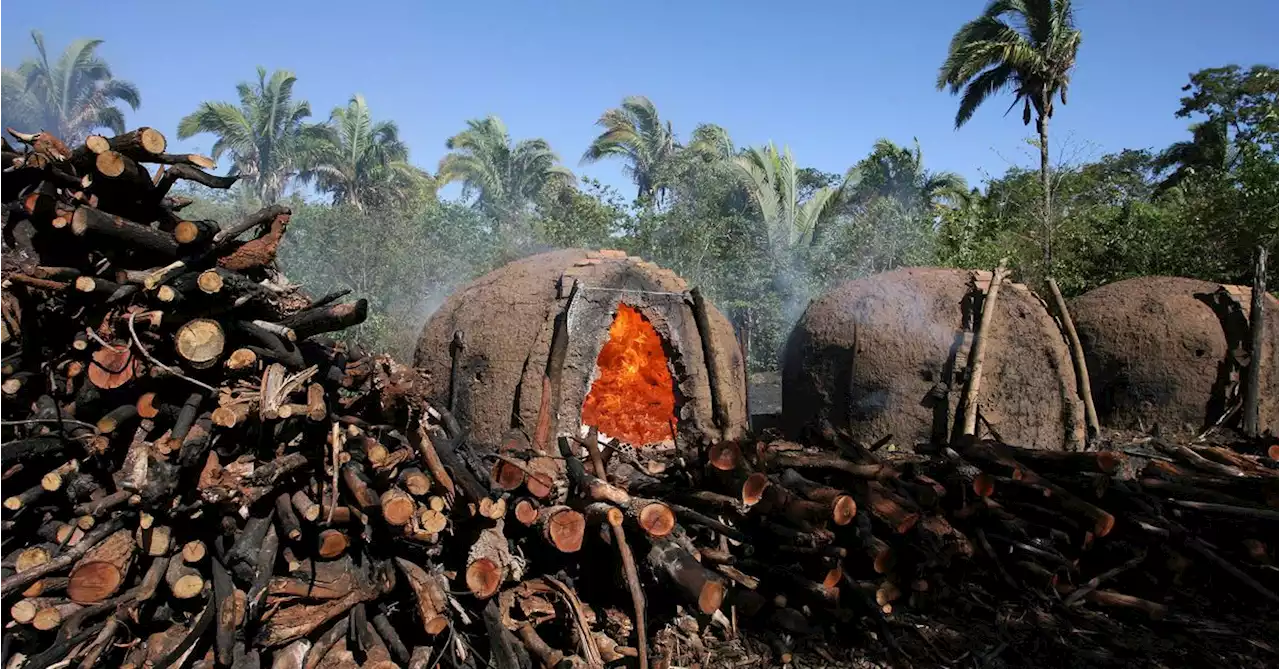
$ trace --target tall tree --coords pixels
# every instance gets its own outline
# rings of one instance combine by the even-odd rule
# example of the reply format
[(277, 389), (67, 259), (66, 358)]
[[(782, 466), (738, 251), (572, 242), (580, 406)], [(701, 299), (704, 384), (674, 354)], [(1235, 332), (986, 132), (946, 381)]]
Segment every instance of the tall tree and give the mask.
[(883, 138), (876, 141), (870, 155), (855, 165), (850, 176), (851, 200), (861, 205), (876, 197), (890, 197), (900, 200), (903, 205), (910, 208), (918, 207), (927, 213), (932, 212), (943, 203), (955, 203), (969, 191), (965, 178), (956, 173), (947, 171), (936, 172), (925, 169), (918, 140), (909, 148)]
[(962, 95), (955, 121), (957, 129), (968, 121), (983, 102), (999, 92), (1010, 88), (1016, 97), (1011, 107), (1023, 103), (1023, 124), (1029, 124), (1034, 110), (1039, 142), (1044, 234), (1042, 242), (1045, 271), (1052, 274), (1052, 208), (1049, 159), (1049, 121), (1053, 116), (1056, 98), (1066, 105), (1067, 90), (1081, 38), (1080, 31), (1076, 28), (1070, 0), (992, 0), (981, 16), (963, 25), (952, 39), (946, 60), (941, 67), (937, 82), (938, 89)]
[(818, 223), (829, 211), (840, 189), (831, 187), (819, 188), (806, 200), (801, 200), (797, 167), (788, 147), (779, 152), (772, 143), (767, 146), (752, 148), (732, 159), (737, 172), (760, 211), (764, 238), (771, 253), (779, 260), (785, 259), (788, 251), (808, 243), (813, 239)]
[(719, 125), (708, 123), (703, 123), (696, 126), (686, 149), (693, 151), (711, 159), (719, 159), (728, 158), (736, 154), (737, 150), (727, 130)]
[(202, 101), (196, 111), (179, 121), (178, 138), (185, 139), (206, 131), (217, 136), (210, 155), (216, 159), (229, 152), (233, 160), (232, 174), (238, 174), (251, 185), (255, 195), (264, 203), (274, 203), (309, 161), (308, 154), (326, 134), (325, 128), (305, 123), (312, 113), (306, 100), (294, 100), (292, 95), (296, 77), (292, 71), (277, 70), (268, 77), (266, 68), (258, 67), (256, 83), (242, 82), (236, 86), (240, 103)]
[(363, 94), (354, 94), (346, 107), (337, 107), (332, 111), (323, 136), (308, 153), (308, 161), (303, 178), (314, 183), (318, 190), (332, 195), (335, 205), (348, 204), (362, 211), (367, 204), (384, 203), (402, 203), (429, 189), (430, 176), (408, 163), (408, 146), (399, 137), (397, 125), (391, 121), (374, 121)]
[(584, 163), (596, 162), (607, 157), (620, 157), (627, 163), (624, 169), (637, 185), (637, 197), (655, 197), (661, 189), (657, 176), (658, 169), (677, 152), (678, 146), (670, 123), (662, 121), (653, 103), (645, 96), (627, 96), (619, 107), (607, 110), (596, 123), (604, 130), (591, 144), (581, 158)]
[(1156, 157), (1154, 166), (1157, 171), (1171, 170), (1156, 189), (1156, 194), (1169, 190), (1198, 174), (1210, 172), (1224, 172), (1230, 170), (1237, 155), (1228, 136), (1228, 125), (1224, 119), (1216, 119), (1192, 125), (1192, 140), (1173, 143)]
[(512, 231), (524, 221), (536, 199), (546, 186), (555, 183), (574, 184), (573, 172), (558, 164), (559, 158), (545, 140), (539, 138), (522, 140), (514, 145), (505, 125), (498, 117), (492, 115), (482, 119), (468, 120), (466, 130), (448, 139), (446, 145), (450, 152), (440, 161), (437, 177), (441, 185), (457, 181), (463, 184), (464, 197), (475, 196), (477, 206), (493, 216), (504, 230)]
[(122, 103), (135, 110), (140, 106), (140, 93), (135, 85), (125, 80), (114, 79), (110, 66), (95, 53), (104, 40), (84, 39), (73, 41), (54, 62), (50, 62), (42, 34), (33, 30), (31, 36), (37, 50), (37, 57), (23, 62), (16, 71), (6, 69), (3, 74), (3, 115), (7, 126), (26, 132), (48, 131), (72, 146), (79, 144), (96, 129), (105, 128), (117, 134), (124, 132), (124, 113), (118, 105)]

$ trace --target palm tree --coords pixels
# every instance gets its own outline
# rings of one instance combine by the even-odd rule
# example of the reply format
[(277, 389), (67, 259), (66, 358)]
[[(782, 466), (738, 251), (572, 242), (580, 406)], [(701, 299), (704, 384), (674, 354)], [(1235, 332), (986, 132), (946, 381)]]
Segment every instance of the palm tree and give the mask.
[(777, 260), (786, 260), (789, 252), (816, 239), (816, 230), (820, 221), (832, 208), (841, 189), (828, 187), (817, 189), (806, 201), (800, 202), (796, 166), (789, 148), (784, 148), (781, 154), (771, 142), (767, 147), (757, 147), (749, 149), (732, 159), (738, 175), (746, 187), (752, 200), (756, 203), (762, 216), (763, 232), (769, 250)]
[(422, 190), (431, 178), (408, 163), (408, 146), (399, 138), (397, 125), (390, 121), (374, 121), (364, 97), (356, 93), (345, 107), (337, 107), (332, 112), (323, 137), (307, 152), (308, 163), (302, 178), (315, 184), (318, 190), (331, 194), (335, 205), (348, 204), (362, 211), (364, 206), (378, 200), (404, 202)]
[(575, 178), (572, 172), (558, 163), (558, 157), (545, 140), (539, 138), (523, 140), (513, 145), (504, 123), (498, 117), (491, 115), (485, 118), (467, 121), (467, 129), (448, 139), (446, 145), (450, 151), (440, 162), (437, 176), (440, 186), (457, 181), (463, 184), (464, 197), (476, 196), (476, 206), (494, 216), (500, 227), (510, 230), (523, 219), (537, 196), (546, 186), (555, 184), (574, 185)]
[(1184, 182), (1196, 174), (1200, 174), (1229, 171), (1239, 154), (1230, 141), (1226, 119), (1216, 119), (1192, 125), (1192, 140), (1173, 144), (1156, 156), (1152, 166), (1158, 174), (1173, 169), (1155, 188), (1153, 195), (1158, 195)]
[(1034, 107), (1040, 154), (1040, 173), (1044, 211), (1045, 233), (1043, 243), (1045, 271), (1052, 273), (1051, 202), (1049, 166), (1048, 123), (1054, 112), (1054, 97), (1066, 104), (1067, 90), (1081, 38), (1075, 24), (1070, 0), (993, 0), (981, 16), (967, 23), (954, 35), (937, 80), (938, 90), (947, 89), (954, 95), (963, 92), (955, 120), (957, 129), (967, 122), (982, 103), (997, 92), (1012, 88), (1015, 98), (1012, 107), (1022, 102), (1024, 125), (1030, 123)]
[(645, 96), (629, 96), (623, 99), (620, 107), (607, 110), (599, 119), (596, 124), (604, 129), (588, 148), (582, 158), (582, 163), (592, 163), (611, 156), (623, 158), (627, 163), (625, 171), (637, 184), (637, 197), (655, 197), (661, 189), (657, 173), (660, 166), (674, 155), (678, 148), (670, 122), (662, 121), (653, 103)]
[(877, 196), (897, 198), (909, 207), (919, 206), (929, 213), (935, 211), (943, 204), (955, 202), (967, 192), (968, 187), (964, 178), (957, 173), (948, 171), (935, 172), (924, 169), (922, 153), (917, 140), (912, 148), (900, 146), (889, 140), (881, 138), (875, 142), (871, 154), (856, 165), (849, 176), (854, 201), (864, 203)]
[(736, 148), (727, 130), (719, 125), (708, 123), (702, 123), (695, 127), (688, 145), (685, 150), (693, 151), (710, 159), (723, 159), (731, 157), (736, 154)]
[(273, 203), (280, 198), (292, 180), (308, 162), (308, 151), (314, 149), (325, 134), (325, 128), (304, 123), (311, 114), (310, 104), (304, 100), (296, 101), (291, 97), (297, 76), (286, 70), (276, 70), (268, 79), (266, 68), (258, 67), (256, 83), (241, 82), (237, 87), (239, 105), (228, 102), (202, 102), (196, 111), (180, 120), (178, 130), (179, 139), (185, 139), (206, 131), (218, 137), (211, 150), (211, 156), (216, 159), (229, 152), (233, 161), (232, 174), (238, 174), (251, 185), (256, 196), (265, 204)]
[(124, 133), (124, 113), (117, 104), (122, 102), (135, 111), (140, 105), (140, 94), (135, 84), (114, 78), (110, 68), (95, 52), (104, 40), (94, 39), (80, 39), (70, 44), (54, 64), (50, 62), (42, 34), (33, 30), (31, 35), (38, 52), (38, 58), (23, 62), (16, 71), (6, 69), (3, 74), (3, 115), (7, 126), (27, 132), (47, 131), (72, 146), (79, 144), (96, 129), (105, 128), (117, 134)]
[(26, 80), (17, 70), (4, 69), (0, 74), (0, 86), (3, 90), (0, 94), (0, 113), (6, 125), (25, 132), (33, 132), (42, 130), (45, 124), (41, 119), (43, 112), (42, 106), (37, 99), (26, 91)]

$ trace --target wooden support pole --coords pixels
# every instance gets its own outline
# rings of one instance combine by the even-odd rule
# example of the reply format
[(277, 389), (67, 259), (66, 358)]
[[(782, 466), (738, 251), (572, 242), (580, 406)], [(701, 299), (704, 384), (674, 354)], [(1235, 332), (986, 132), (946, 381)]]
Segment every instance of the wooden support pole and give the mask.
[(1100, 425), (1092, 394), (1090, 378), (1082, 346), (1065, 301), (1054, 278), (1049, 277), (1047, 283), (1069, 344), (1080, 396), (1084, 404), (1088, 438), (1091, 441), (1097, 438), (1100, 432)]
[(1254, 265), (1254, 276), (1250, 309), (1250, 351), (1249, 364), (1245, 378), (1243, 417), (1243, 430), (1248, 437), (1257, 437), (1260, 433), (1259, 420), (1262, 370), (1261, 361), (1264, 342), (1265, 324), (1264, 304), (1266, 264), (1268, 252), (1266, 247), (1259, 247)]
[(1003, 259), (994, 272), (987, 292), (982, 302), (981, 317), (978, 328), (975, 333), (968, 366), (969, 374), (962, 401), (963, 407), (963, 421), (961, 429), (961, 435), (974, 435), (976, 430), (978, 407), (978, 396), (980, 391), (987, 340), (994, 319), (1000, 287), (1008, 273)]

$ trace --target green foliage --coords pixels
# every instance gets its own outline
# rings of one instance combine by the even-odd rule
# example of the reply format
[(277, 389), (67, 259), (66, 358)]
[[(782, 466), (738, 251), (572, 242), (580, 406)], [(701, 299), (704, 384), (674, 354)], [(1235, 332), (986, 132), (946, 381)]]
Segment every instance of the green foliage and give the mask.
[(655, 197), (662, 185), (657, 178), (657, 170), (677, 152), (678, 148), (670, 122), (663, 123), (653, 103), (645, 96), (631, 96), (624, 98), (620, 107), (607, 110), (596, 123), (604, 130), (588, 148), (581, 159), (585, 163), (595, 162), (608, 157), (620, 157), (626, 162), (625, 171), (636, 183), (638, 190), (637, 197)]
[[(936, 83), (962, 97), (955, 121), (961, 126), (987, 98), (1007, 89), (1023, 107), (1024, 124), (1036, 118), (1040, 169), (1016, 167), (971, 189), (958, 174), (927, 169), (921, 147), (879, 139), (842, 176), (799, 165), (786, 147), (738, 148), (725, 127), (698, 123), (683, 146), (649, 99), (634, 95), (599, 117), (600, 132), (583, 156), (584, 163), (619, 157), (639, 190), (633, 202), (591, 178), (577, 181), (542, 138), (514, 141), (498, 117), (475, 119), (447, 141), (437, 180), (409, 163), (409, 150), (393, 121), (375, 119), (362, 96), (355, 94), (323, 124), (309, 124), (310, 103), (293, 98), (294, 74), (259, 68), (256, 82), (239, 84), (237, 102), (206, 102), (179, 123), (179, 138), (206, 132), (216, 135), (212, 156), (230, 155), (241, 182), (226, 192), (183, 183), (173, 192), (194, 198), (182, 216), (231, 223), (270, 202), (285, 201), (295, 212), (280, 252), (281, 268), (316, 295), (343, 288), (371, 301), (370, 321), (346, 334), (371, 348), (410, 358), (423, 321), (454, 287), (511, 260), (555, 247), (618, 248), (668, 267), (700, 289), (750, 337), (748, 360), (752, 370), (775, 368), (788, 331), (811, 297), (841, 281), (916, 264), (990, 269), (1007, 257), (1020, 280), (1037, 288), (1051, 272), (1068, 296), (1138, 275), (1178, 275), (1230, 283), (1249, 283), (1256, 247), (1276, 245), (1280, 194), (1277, 159), (1277, 69), (1268, 66), (1211, 68), (1192, 74), (1176, 116), (1192, 121), (1187, 138), (1161, 150), (1124, 150), (1087, 163), (1049, 167), (1047, 125), (1056, 101), (1063, 104), (1080, 39), (1068, 0), (998, 0), (956, 33)], [(5, 123), (52, 131), (72, 143), (97, 127), (124, 130), (118, 101), (137, 107), (137, 89), (116, 79), (95, 53), (99, 40), (78, 40), (53, 64), (36, 32), (37, 58), (3, 74)], [(461, 182), (461, 200), (437, 201), (436, 186)], [(1269, 286), (1278, 286), (1273, 258)]]
[(1040, 241), (1043, 254), (1044, 271), (1052, 273), (1055, 224), (1049, 158), (1048, 124), (1054, 113), (1056, 96), (1065, 106), (1070, 78), (1082, 35), (1075, 26), (1071, 0), (992, 0), (980, 17), (963, 25), (953, 38), (937, 79), (938, 90), (948, 89), (953, 95), (963, 92), (955, 120), (957, 129), (967, 122), (984, 101), (1001, 91), (1011, 89), (1015, 96), (1011, 109), (1019, 103), (1023, 104), (1023, 125), (1030, 124), (1034, 107), (1040, 157)]
[(32, 30), (32, 38), (37, 50), (37, 58), (24, 61), (17, 70), (3, 70), (2, 112), (7, 126), (26, 132), (48, 131), (71, 146), (79, 144), (96, 129), (103, 128), (117, 134), (125, 132), (124, 113), (118, 105), (122, 103), (135, 110), (140, 106), (140, 93), (134, 84), (113, 77), (110, 66), (95, 53), (104, 40), (94, 39), (80, 39), (70, 44), (55, 62), (50, 62), (42, 34)]
[(370, 320), (346, 335), (374, 349), (390, 351), (406, 360), (411, 359), (416, 336), (427, 315), (442, 301), (451, 288), (497, 266), (498, 252), (493, 233), (493, 223), (475, 209), (457, 204), (433, 202), (414, 210), (396, 208), (382, 209), (304, 204), (295, 206), (288, 233), (281, 247), (280, 263), (290, 280), (304, 284), (316, 296), (333, 290), (350, 289), (353, 295), (370, 299)]
[(540, 242), (551, 246), (565, 248), (578, 247), (608, 247), (616, 243), (616, 236), (623, 228), (628, 213), (619, 194), (614, 190), (593, 179), (583, 178), (583, 190), (564, 183), (550, 183), (539, 196), (536, 207), (537, 231)]
[(965, 124), (983, 102), (996, 93), (1010, 88), (1016, 97), (1013, 106), (1023, 103), (1023, 124), (1030, 124), (1032, 107), (1040, 119), (1053, 117), (1055, 96), (1065, 105), (1070, 73), (1074, 66), (1081, 35), (1075, 24), (1070, 0), (992, 0), (980, 17), (964, 24), (954, 36), (937, 79), (938, 90), (948, 89), (953, 95), (962, 93), (955, 121), (957, 128)]
[(333, 110), (321, 136), (315, 140), (306, 152), (306, 168), (302, 176), (304, 181), (312, 182), (319, 191), (330, 194), (335, 205), (349, 205), (359, 210), (368, 205), (406, 204), (416, 199), (434, 199), (434, 185), (429, 175), (408, 163), (409, 148), (399, 137), (399, 127), (392, 121), (374, 121), (363, 95), (355, 94), (346, 107), (338, 107)]
[(297, 78), (291, 71), (277, 70), (268, 79), (266, 68), (258, 67), (256, 83), (242, 82), (237, 85), (239, 105), (227, 102), (202, 102), (196, 111), (180, 120), (178, 130), (179, 139), (186, 139), (201, 133), (208, 133), (218, 136), (210, 152), (215, 160), (228, 153), (233, 159), (233, 174), (238, 174), (252, 186), (253, 193), (263, 203), (275, 203), (284, 194), (290, 183), (309, 162), (307, 151), (325, 136), (325, 128), (304, 123), (312, 113), (308, 101), (295, 101), (292, 93)]
[(452, 151), (439, 161), (438, 178), (441, 185), (457, 181), (463, 183), (463, 199), (473, 197), (476, 208), (498, 221), (498, 231), (506, 237), (512, 248), (528, 247), (532, 242), (531, 211), (536, 200), (548, 187), (558, 184), (572, 185), (575, 181), (572, 172), (558, 163), (559, 158), (546, 141), (540, 138), (523, 140), (513, 145), (505, 124), (497, 117), (492, 115), (482, 119), (469, 120), (468, 129), (448, 139), (445, 146)]

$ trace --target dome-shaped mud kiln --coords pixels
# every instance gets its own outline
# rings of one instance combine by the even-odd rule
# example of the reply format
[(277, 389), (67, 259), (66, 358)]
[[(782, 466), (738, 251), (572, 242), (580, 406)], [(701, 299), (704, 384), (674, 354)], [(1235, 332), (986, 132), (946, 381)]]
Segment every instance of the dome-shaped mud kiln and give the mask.
[[(783, 426), (792, 435), (826, 427), (848, 430), (852, 437), (867, 444), (892, 434), (894, 445), (907, 450), (922, 442), (945, 440), (952, 432), (963, 389), (968, 354), (990, 273), (938, 268), (908, 268), (845, 282), (812, 301), (790, 336), (785, 353), (783, 375)], [(978, 401), (980, 409), (979, 433), (994, 431), (1008, 443), (1046, 449), (1076, 448), (1084, 442), (1083, 413), (1069, 352), (1062, 334), (1042, 301), (1023, 285), (1007, 283), (1002, 286), (986, 351)]]
[(473, 444), (493, 449), (516, 430), (532, 441), (541, 415), (552, 436), (575, 433), (579, 425), (595, 425), (601, 433), (637, 445), (670, 441), (677, 435), (688, 441), (734, 439), (743, 435), (747, 424), (744, 363), (730, 322), (674, 273), (621, 252), (572, 250), (545, 253), (515, 261), (478, 279), (451, 295), (427, 322), (416, 349), (415, 363), (428, 377), (430, 400), (451, 408)]
[[(1072, 300), (1069, 307), (1084, 349), (1100, 423), (1109, 428), (1149, 430), (1158, 425), (1165, 434), (1194, 434), (1217, 422), (1228, 412), (1235, 412), (1224, 424), (1237, 425), (1244, 372), (1248, 359), (1250, 289), (1176, 277), (1139, 277), (1102, 286)], [(1277, 300), (1268, 294), (1263, 299), (1265, 323), (1260, 392), (1259, 428), (1277, 432)]]

